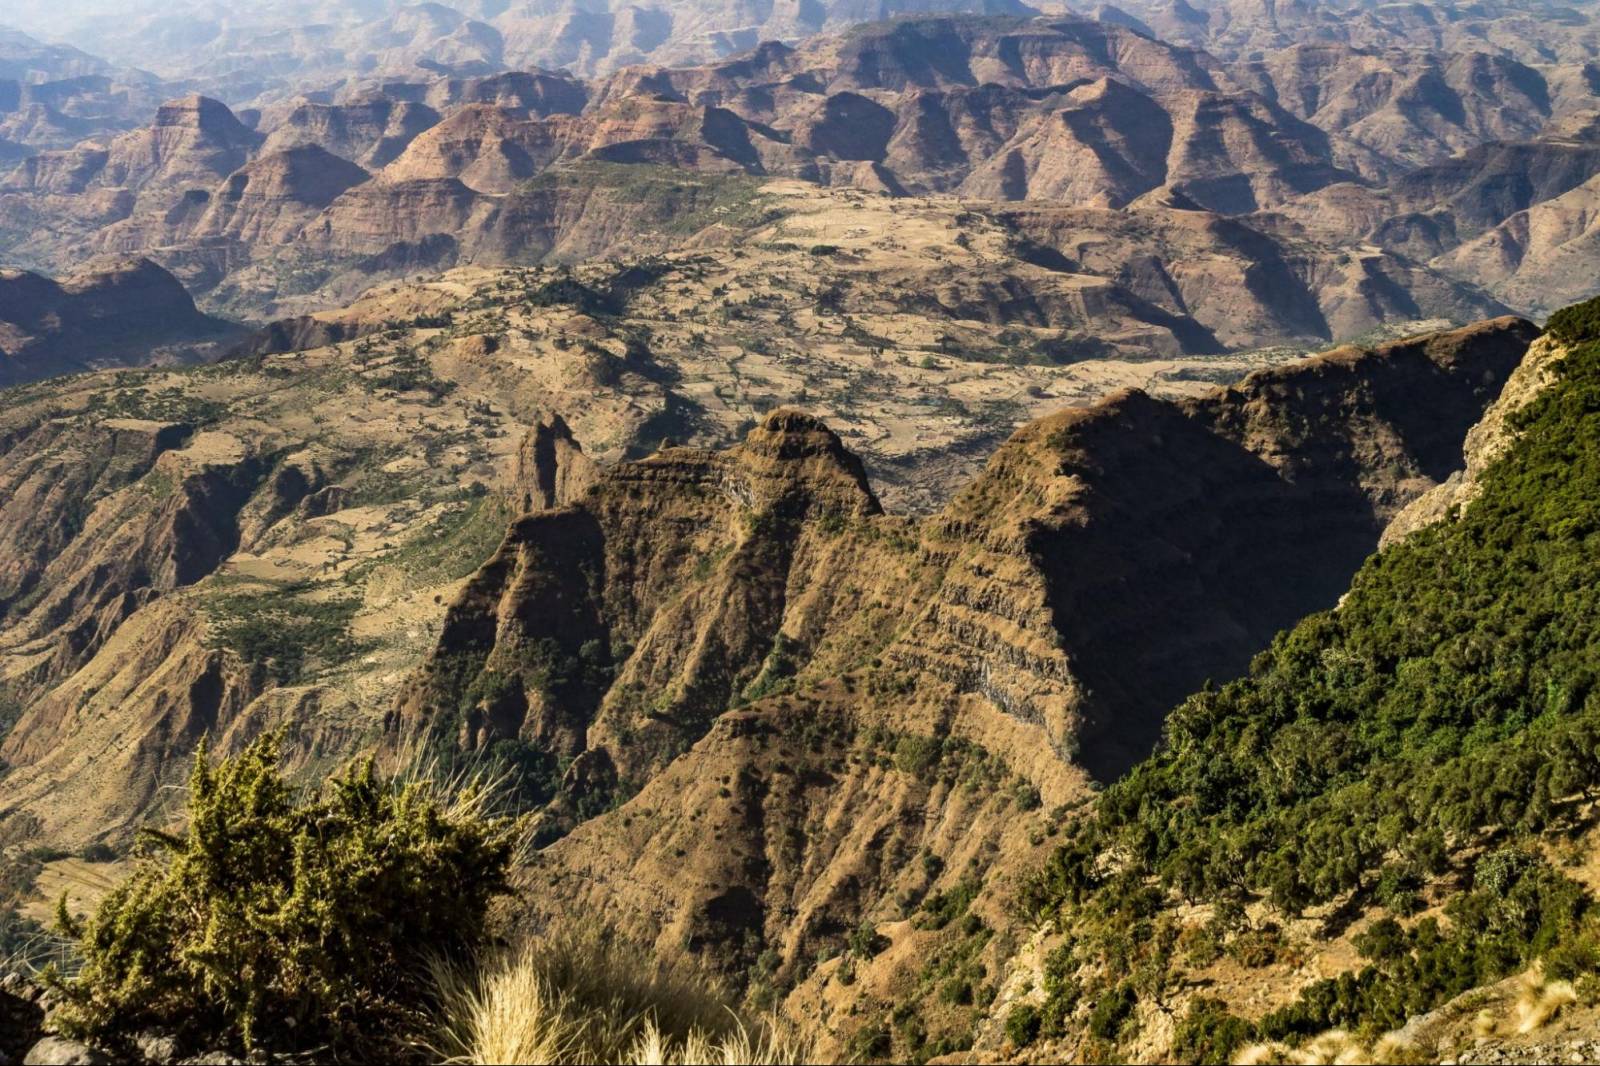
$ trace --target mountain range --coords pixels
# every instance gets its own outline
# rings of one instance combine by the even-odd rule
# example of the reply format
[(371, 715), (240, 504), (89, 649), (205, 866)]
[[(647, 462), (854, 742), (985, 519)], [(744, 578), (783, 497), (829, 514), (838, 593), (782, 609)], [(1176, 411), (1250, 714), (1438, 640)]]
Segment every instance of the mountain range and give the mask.
[[(1600, 874), (1596, 853), (1596, 382), (1600, 380), (1600, 8), (1592, 3), (1134, 0), (1096, 6), (1004, 0), (752, 3), (289, 0), (267, 5), (13, 0), (0, 62), (0, 1056), (316, 1056), (308, 1034), (425, 984), (361, 1055), (427, 1058), (452, 980), (437, 957), (410, 972), (293, 986), (337, 955), (320, 917), (404, 884), (428, 917), (479, 906), (441, 847), (426, 878), (371, 873), (430, 833), (516, 835), (473, 873), (503, 898), (468, 918), (493, 974), (496, 945), (562, 945), (591, 934), (642, 962), (592, 965), (619, 988), (648, 972), (758, 1043), (792, 1032), (794, 1061), (1564, 1061), (1600, 1053)], [(618, 990), (606, 1060), (671, 1020), (667, 996), (636, 1007)], [(569, 959), (534, 981), (556, 1014), (602, 999)], [(271, 861), (251, 859), (224, 817), (232, 803), (291, 842)], [(350, 832), (373, 835), (340, 853), (366, 874), (321, 885), (313, 852)], [(229, 1029), (236, 1006), (284, 1001), (289, 1022)], [(155, 974), (209, 972), (175, 1002), (154, 1003)], [(194, 892), (215, 894), (196, 954)], [(260, 959), (219, 964), (266, 929)], [(300, 822), (365, 803), (369, 820)], [(307, 1016), (328, 995), (352, 1012)]]

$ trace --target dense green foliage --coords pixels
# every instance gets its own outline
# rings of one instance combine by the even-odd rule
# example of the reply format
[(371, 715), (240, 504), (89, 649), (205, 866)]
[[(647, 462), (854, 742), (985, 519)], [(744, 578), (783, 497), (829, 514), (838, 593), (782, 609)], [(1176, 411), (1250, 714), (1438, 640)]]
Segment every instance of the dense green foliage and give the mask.
[(1600, 340), (1600, 300), (1591, 300), (1556, 311), (1550, 318), (1545, 329), (1563, 343), (1576, 344)]
[(1202, 996), (1191, 1001), (1188, 1011), (1178, 1024), (1173, 1041), (1172, 1056), (1176, 1061), (1191, 1063), (1197, 1066), (1218, 1066), (1232, 1062), (1234, 1051), (1253, 1037), (1253, 1027), (1243, 1020), (1229, 1014), (1222, 1001)]
[[(1518, 442), (1482, 478), (1482, 494), (1456, 518), (1425, 529), (1367, 561), (1340, 609), (1310, 617), (1275, 641), (1241, 680), (1194, 695), (1170, 716), (1162, 750), (1104, 793), (1097, 818), (1075, 829), (1035, 885), (1034, 906), (1071, 912), (1070, 973), (1082, 966), (1102, 973), (1100, 995), (1125, 978), (1142, 998), (1159, 1002), (1166, 991), (1162, 953), (1151, 950), (1172, 903), (1183, 898), (1217, 903), (1220, 923), (1211, 946), (1249, 936), (1236, 918), (1248, 902), (1266, 897), (1286, 916), (1333, 903), (1348, 915), (1374, 902), (1401, 916), (1415, 912), (1422, 883), (1454, 866), (1462, 848), (1507, 837), (1514, 842), (1574, 826), (1600, 781), (1600, 426), (1600, 300), (1556, 315), (1551, 328), (1574, 347), (1556, 366), (1556, 382), (1512, 420)], [(1314, 987), (1294, 1006), (1263, 1021), (1262, 1036), (1293, 1036), (1331, 1027), (1383, 1029), (1456, 993), (1586, 938), (1589, 903), (1577, 886), (1522, 851), (1500, 850), (1451, 903), (1444, 924), (1429, 921), (1368, 939), (1377, 957), (1367, 969)], [(1197, 1058), (1240, 1035), (1232, 1021), (1206, 1015), (1185, 1032)]]
[(80, 927), (63, 913), (62, 922), (79, 937), (83, 966), (77, 977), (59, 982), (65, 1002), (58, 1020), (68, 1030), (112, 1042), (146, 1028), (173, 1032), (204, 1047), (373, 1048), (405, 1039), (426, 1001), (426, 952), (460, 956), (483, 940), (488, 902), (506, 887), (505, 876), (513, 856), (512, 823), (482, 819), (472, 800), (445, 802), (428, 786), (385, 781), (368, 763), (336, 776), (314, 794), (300, 795), (279, 775), (277, 738), (268, 736), (234, 758), (211, 764), (202, 749), (190, 778), (189, 828), (181, 838), (151, 833), (162, 847)]

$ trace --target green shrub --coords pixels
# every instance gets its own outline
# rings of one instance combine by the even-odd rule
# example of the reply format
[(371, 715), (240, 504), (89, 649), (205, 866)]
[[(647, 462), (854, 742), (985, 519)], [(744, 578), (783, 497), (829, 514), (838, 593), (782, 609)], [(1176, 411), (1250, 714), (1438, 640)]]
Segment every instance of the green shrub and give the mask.
[(1423, 905), (1419, 894), (1423, 883), (1420, 874), (1409, 864), (1388, 863), (1380, 871), (1379, 878), (1374, 890), (1375, 899), (1391, 913), (1404, 916), (1416, 913)]
[(889, 946), (889, 939), (879, 934), (874, 923), (869, 920), (865, 920), (850, 934), (847, 944), (848, 951), (857, 958), (866, 959), (874, 957)]
[(939, 994), (940, 1001), (952, 1005), (970, 1005), (974, 998), (974, 992), (971, 981), (967, 977), (959, 975), (946, 980), (940, 987)]
[(1191, 1003), (1188, 1011), (1177, 1027), (1172, 1048), (1172, 1059), (1202, 1066), (1230, 1063), (1234, 1050), (1254, 1036), (1250, 1023), (1229, 1013), (1222, 1001), (1205, 997), (1197, 997)]
[(1224, 934), (1220, 932), (1215, 923), (1208, 922), (1202, 925), (1185, 927), (1180, 933), (1176, 946), (1183, 958), (1192, 966), (1202, 967), (1212, 964), (1224, 954)]
[(880, 1022), (866, 1025), (856, 1033), (849, 1043), (849, 1060), (854, 1061), (880, 1059), (889, 1055), (892, 1049), (892, 1033)]
[(1095, 1004), (1089, 1019), (1089, 1029), (1092, 1035), (1107, 1041), (1115, 1041), (1132, 1012), (1136, 1003), (1136, 996), (1130, 985), (1122, 984), (1117, 986)]
[(918, 777), (923, 776), (938, 763), (942, 753), (940, 742), (937, 738), (907, 735), (899, 738), (895, 743), (894, 759), (896, 767), (903, 772)]
[(967, 877), (948, 891), (933, 893), (923, 901), (922, 910), (915, 923), (919, 929), (942, 929), (965, 914), (981, 888), (981, 882)]
[(279, 774), (279, 738), (274, 734), (255, 742), (237, 757), (210, 762), (203, 745), (191, 773), (187, 830), (181, 837), (148, 832), (161, 847), (79, 928), (61, 910), (64, 930), (79, 938), (83, 967), (74, 979), (53, 978), (64, 999), (57, 1021), (67, 1032), (114, 1043), (145, 1028), (161, 1029), (203, 1046), (255, 1049), (291, 1042), (294, 1047), (342, 1050), (400, 1045), (417, 1021), (429, 981), (424, 953), (463, 955), (483, 942), (490, 897), (505, 891), (517, 824), (483, 817), (481, 797), (471, 792), (450, 802), (422, 783), (400, 784), (377, 775), (370, 761), (331, 778), (315, 793), (299, 794)]
[(1226, 952), (1241, 965), (1248, 968), (1263, 968), (1277, 961), (1284, 945), (1281, 933), (1275, 927), (1242, 932), (1226, 945)]
[(1352, 938), (1353, 944), (1361, 957), (1372, 960), (1384, 960), (1398, 958), (1406, 948), (1407, 940), (1405, 931), (1394, 918), (1386, 916), (1375, 921), (1365, 930)]
[(1017, 1047), (1024, 1047), (1034, 1042), (1040, 1033), (1041, 1019), (1038, 1008), (1031, 1004), (1020, 1004), (1013, 1007), (1006, 1018), (1005, 1029), (1007, 1036)]

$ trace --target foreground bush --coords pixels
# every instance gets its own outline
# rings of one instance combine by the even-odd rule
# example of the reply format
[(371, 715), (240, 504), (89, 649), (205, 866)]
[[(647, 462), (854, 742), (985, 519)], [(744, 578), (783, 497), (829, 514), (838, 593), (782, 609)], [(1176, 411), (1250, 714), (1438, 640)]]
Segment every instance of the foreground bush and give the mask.
[(280, 775), (278, 738), (267, 736), (234, 758), (211, 763), (202, 746), (190, 778), (189, 827), (182, 837), (150, 832), (162, 847), (80, 927), (62, 912), (62, 923), (80, 940), (83, 966), (75, 978), (55, 978), (65, 1000), (55, 1020), (65, 1032), (113, 1044), (145, 1028), (165, 1031), (203, 1047), (356, 1050), (369, 1056), (385, 1046), (400, 1047), (421, 1022), (431, 987), (424, 953), (467, 954), (483, 943), (489, 899), (505, 890), (516, 826), (507, 820), (486, 818), (471, 792), (451, 802), (424, 782), (398, 783), (379, 776), (369, 761), (331, 779), (318, 791), (301, 795)]

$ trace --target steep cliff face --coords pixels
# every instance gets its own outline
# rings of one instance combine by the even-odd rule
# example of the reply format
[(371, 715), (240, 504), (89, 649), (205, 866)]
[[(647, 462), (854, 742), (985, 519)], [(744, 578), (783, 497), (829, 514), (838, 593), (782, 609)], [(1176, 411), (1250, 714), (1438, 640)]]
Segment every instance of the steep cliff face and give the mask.
[(1516, 439), (1513, 419), (1551, 385), (1569, 347), (1546, 334), (1533, 343), (1496, 400), (1466, 436), (1461, 467), (1451, 473), (1445, 481), (1410, 503), (1392, 518), (1383, 533), (1382, 546), (1392, 545), (1424, 527), (1443, 520), (1471, 503), (1481, 492), (1481, 478), (1487, 468), (1511, 448)]
[(1003, 446), (982, 477), (925, 526), (925, 546), (948, 555), (935, 599), (885, 658), (911, 676), (935, 676), (964, 692), (980, 693), (1022, 721), (1039, 724), (1055, 749), (1102, 777), (1114, 776), (1154, 745), (1164, 711), (1208, 677), (1232, 677), (1283, 626), (1334, 601), (1398, 508), (1447, 476), (1456, 463), (1455, 446), (1516, 365), (1536, 331), (1524, 321), (1506, 319), (1365, 352), (1348, 348), (1252, 376), (1207, 398), (1173, 404), (1134, 391), (1032, 423)]
[[(836, 955), (854, 930), (900, 920), (921, 901), (991, 870), (1000, 854), (1023, 867), (1035, 853), (1045, 820), (1032, 785), (974, 742), (926, 743), (881, 724), (858, 678), (767, 699), (720, 716), (705, 737), (616, 812), (585, 822), (523, 870), (517, 898), (530, 926), (565, 922), (571, 913), (604, 913), (608, 922), (664, 953), (691, 953), (769, 993), (791, 987), (818, 958)], [(1082, 777), (1057, 768), (1041, 791), (1050, 805), (1088, 795)], [(841, 1040), (865, 1019), (841, 1019), (818, 1030)]]
[(162, 103), (152, 125), (116, 137), (101, 149), (91, 145), (32, 158), (8, 179), (7, 187), (47, 193), (74, 193), (96, 188), (122, 188), (137, 192), (149, 189), (151, 205), (171, 202), (192, 186), (207, 186), (238, 169), (248, 160), (261, 139), (219, 101), (196, 94)]
[(491, 104), (523, 114), (544, 117), (559, 114), (579, 114), (588, 103), (589, 85), (564, 71), (519, 70), (481, 77), (443, 79), (419, 84), (418, 89), (427, 104), (440, 110), (471, 104)]
[(262, 155), (231, 175), (211, 194), (206, 210), (188, 236), (201, 241), (227, 239), (247, 245), (285, 243), (295, 238), (304, 226), (348, 189), (369, 179), (366, 171), (318, 146), (301, 146)]
[[(3, 457), (5, 501), (0, 507), (0, 530), (17, 551), (8, 558), (0, 633), (1, 684), (28, 709), (0, 745), (0, 759), (11, 769), (2, 815), (30, 808), (63, 835), (113, 833), (131, 817), (160, 806), (158, 790), (203, 735), (221, 738), (237, 721), (238, 712), (264, 689), (264, 677), (205, 640), (205, 617), (181, 594), (212, 575), (239, 547), (251, 501), (271, 494), (270, 461), (231, 436), (188, 424), (135, 418), (93, 419), (78, 415), (8, 426), (12, 440)], [(80, 790), (74, 802), (59, 802), (64, 780)]]
[(262, 155), (308, 146), (319, 147), (343, 159), (367, 168), (381, 168), (397, 158), (417, 136), (439, 122), (440, 116), (435, 109), (419, 102), (379, 95), (372, 98), (336, 104), (305, 102), (294, 107), (268, 134), (261, 147)]
[(23, 435), (6, 454), (7, 497), (1, 519), (20, 550), (9, 565), (5, 645), (39, 656), (28, 676), (31, 684), (47, 685), (87, 661), (126, 617), (164, 592), (197, 582), (238, 547), (238, 514), (264, 474), (265, 462), (226, 435), (198, 433), (193, 425), (113, 418), (100, 426), (78, 428), (48, 422)]
[(474, 578), (450, 613), (433, 659), (399, 710), (405, 726), (432, 731), (474, 750), (503, 739), (518, 740), (568, 758), (595, 747), (628, 779), (643, 780), (700, 736), (714, 718), (757, 681), (792, 607), (814, 611), (812, 580), (826, 527), (878, 512), (860, 464), (824, 426), (796, 412), (771, 414), (740, 447), (724, 454), (675, 447), (595, 475), (556, 425), (536, 431), (530, 448), (534, 478), (524, 498), (545, 507), (514, 523), (501, 549)]
[(1083, 482), (1070, 507), (1042, 517), (1029, 549), (1047, 576), (1055, 623), (1083, 691), (1080, 759), (1103, 778), (1118, 774), (1153, 747), (1165, 711), (1206, 680), (1236, 676), (1277, 631), (1313, 611), (1332, 606), (1395, 512), (1459, 466), (1459, 442), (1517, 365), (1536, 332), (1526, 321), (1501, 319), (1459, 331), (1389, 345), (1372, 352), (1342, 349), (1284, 368), (1259, 372), (1215, 396), (1166, 408), (1138, 396), (1106, 403), (1095, 418), (1059, 426), (1064, 468)]
[[(391, 724), (397, 734), (429, 729), (444, 743), (479, 748), (499, 737), (574, 760), (557, 807), (584, 813), (583, 796), (636, 797), (548, 847), (529, 874), (531, 922), (604, 903), (623, 925), (665, 947), (687, 943), (719, 965), (746, 974), (762, 943), (785, 973), (865, 917), (899, 915), (896, 902), (976, 876), (1029, 851), (1027, 820), (1008, 813), (1009, 796), (1030, 788), (1052, 806), (1084, 796), (1089, 776), (1113, 776), (1152, 747), (1167, 708), (1209, 678), (1236, 675), (1281, 626), (1334, 603), (1390, 518), (1456, 468), (1461, 438), (1493, 399), (1538, 331), (1522, 320), (1502, 319), (1367, 350), (1343, 349), (1249, 378), (1199, 399), (1168, 403), (1133, 390), (1029, 424), (996, 452), (984, 473), (938, 514), (915, 526), (881, 513), (835, 439), (817, 424), (785, 412), (770, 417), (743, 446), (723, 455), (674, 448), (603, 473), (569, 505), (523, 517), (451, 611), (440, 644)], [(942, 790), (970, 755), (990, 778), (982, 800)], [(916, 874), (902, 860), (924, 848), (936, 859)], [(545, 463), (544, 486), (561, 483), (561, 462)], [(561, 505), (565, 494), (544, 488), (533, 497)]]

